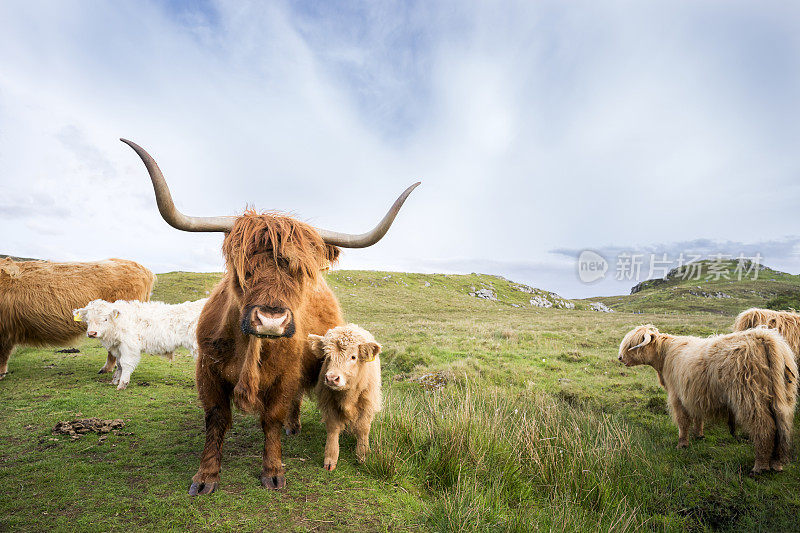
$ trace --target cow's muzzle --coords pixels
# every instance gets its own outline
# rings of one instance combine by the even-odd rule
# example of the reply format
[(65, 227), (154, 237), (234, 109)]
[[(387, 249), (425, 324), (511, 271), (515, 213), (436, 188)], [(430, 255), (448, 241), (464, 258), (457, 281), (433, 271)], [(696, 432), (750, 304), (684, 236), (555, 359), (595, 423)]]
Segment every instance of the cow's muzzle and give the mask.
[(249, 306), (244, 311), (242, 317), (241, 329), (246, 335), (250, 335), (262, 338), (271, 338), (292, 337), (295, 332), (295, 326), (293, 314), (289, 309), (281, 307), (257, 306)]

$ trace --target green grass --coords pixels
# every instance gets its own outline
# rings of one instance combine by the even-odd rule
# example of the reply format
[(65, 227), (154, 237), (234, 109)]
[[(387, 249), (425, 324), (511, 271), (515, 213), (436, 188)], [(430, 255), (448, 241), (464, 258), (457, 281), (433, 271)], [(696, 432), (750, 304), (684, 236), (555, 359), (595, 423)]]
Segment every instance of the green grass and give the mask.
[[(372, 451), (364, 465), (355, 463), (353, 438), (343, 437), (340, 464), (332, 474), (321, 468), (325, 434), (313, 401), (304, 404), (301, 436), (283, 439), (288, 487), (280, 493), (260, 489), (258, 478), (263, 437), (257, 419), (237, 413), (223, 451), (222, 487), (214, 495), (192, 499), (184, 494), (198, 464), (203, 441), (203, 417), (193, 385), (193, 361), (184, 354), (172, 362), (146, 355), (126, 391), (116, 391), (106, 376), (96, 375), (106, 356), (97, 342), (81, 342), (81, 354), (55, 354), (52, 349), (18, 349), (10, 361), (11, 374), (0, 382), (0, 487), (0, 531), (127, 529), (253, 531), (276, 528), (301, 531), (431, 531), (607, 531), (795, 531), (800, 500), (800, 472), (794, 463), (785, 472), (752, 479), (746, 475), (753, 463), (752, 445), (732, 440), (724, 423), (710, 425), (704, 441), (693, 441), (689, 450), (676, 450), (677, 434), (665, 409), (665, 395), (652, 368), (625, 368), (615, 360), (620, 337), (635, 324), (653, 321), (663, 332), (702, 335), (729, 331), (736, 308), (727, 313), (611, 313), (519, 307), (531, 297), (503, 279), (483, 275), (455, 276), (334, 270), (328, 280), (340, 299), (347, 319), (370, 329), (384, 346), (382, 361), (386, 407), (373, 424)], [(219, 275), (172, 273), (160, 275), (153, 298), (174, 302), (204, 297)], [(90, 416), (125, 419), (127, 427), (101, 444), (94, 434), (75, 440), (50, 434), (57, 421)], [(467, 294), (486, 285), (498, 294), (498, 301), (481, 300)]]

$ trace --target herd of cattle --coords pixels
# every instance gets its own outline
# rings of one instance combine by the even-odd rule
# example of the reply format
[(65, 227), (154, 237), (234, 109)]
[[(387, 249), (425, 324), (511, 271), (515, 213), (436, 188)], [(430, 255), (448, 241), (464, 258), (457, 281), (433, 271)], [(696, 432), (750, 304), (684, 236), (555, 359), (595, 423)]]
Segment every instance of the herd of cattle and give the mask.
[[(261, 477), (262, 485), (276, 490), (285, 487), (280, 435), (282, 426), (290, 436), (300, 432), (300, 408), (304, 394), (316, 397), (328, 433), (323, 466), (332, 471), (338, 462), (340, 432), (346, 428), (356, 434), (356, 457), (363, 461), (369, 448), (369, 432), (374, 415), (381, 407), (380, 345), (367, 330), (344, 322), (339, 304), (320, 273), (339, 257), (340, 249), (369, 247), (384, 236), (415, 184), (404, 191), (375, 228), (357, 236), (316, 228), (289, 216), (249, 211), (238, 217), (189, 217), (177, 210), (160, 169), (144, 148), (123, 139), (141, 158), (151, 178), (159, 211), (167, 223), (182, 231), (224, 232), (225, 275), (207, 299), (175, 305), (149, 301), (156, 276), (136, 262), (116, 259), (90, 263), (58, 263), (0, 259), (0, 380), (7, 375), (9, 357), (15, 345), (63, 345), (84, 334), (99, 340), (109, 353), (100, 373), (114, 371), (112, 383), (125, 390), (143, 352), (169, 356), (179, 347), (189, 348), (196, 360), (196, 386), (205, 414), (206, 440), (199, 467), (190, 485), (189, 495), (209, 494), (219, 486), (222, 443), (232, 420), (232, 405), (259, 416), (265, 436)], [(732, 334), (704, 338), (666, 335), (649, 324), (630, 330), (620, 345), (619, 360), (627, 366), (646, 364), (656, 369), (680, 433), (678, 447), (687, 447), (689, 430), (702, 438), (704, 418), (727, 417), (732, 433), (738, 424), (748, 432), (755, 447), (754, 473), (781, 468), (788, 461), (797, 390), (797, 356), (800, 351), (800, 314), (750, 309), (739, 316)]]

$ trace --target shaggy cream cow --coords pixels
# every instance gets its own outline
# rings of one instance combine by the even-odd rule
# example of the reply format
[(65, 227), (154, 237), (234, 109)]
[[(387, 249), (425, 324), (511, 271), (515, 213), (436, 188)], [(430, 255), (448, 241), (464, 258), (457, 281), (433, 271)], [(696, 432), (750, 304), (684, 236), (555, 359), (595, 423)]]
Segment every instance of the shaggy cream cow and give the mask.
[(171, 305), (159, 302), (119, 301), (112, 303), (101, 300), (94, 300), (83, 308), (74, 310), (74, 319), (87, 322), (87, 337), (97, 338), (110, 353), (117, 357), (117, 364), (112, 381), (120, 391), (129, 385), (131, 375), (140, 361), (142, 352), (172, 357), (173, 351), (180, 347), (189, 348), (193, 357), (197, 358), (197, 341), (196, 334), (198, 319), (207, 299), (202, 299), (197, 301)]
[(735, 332), (762, 326), (773, 329), (777, 329), (791, 347), (796, 357), (800, 356), (800, 313), (785, 311), (776, 311), (768, 309), (752, 308), (741, 312), (737, 317), (733, 328)]
[(650, 365), (657, 371), (661, 383), (667, 391), (670, 410), (679, 430), (678, 448), (688, 447), (688, 432), (692, 424), (697, 435), (702, 435), (703, 419), (729, 415), (749, 432), (755, 448), (755, 463), (751, 473), (756, 474), (768, 469), (779, 470), (789, 461), (793, 418), (797, 394), (797, 367), (791, 348), (777, 331), (762, 328), (704, 338), (668, 335), (660, 332), (652, 325), (642, 325), (628, 332), (620, 344), (619, 360), (627, 366)]
[(353, 323), (329, 329), (324, 336), (309, 334), (309, 343), (311, 351), (323, 361), (315, 391), (327, 431), (327, 438), (324, 456), (324, 469), (335, 470), (339, 454), (339, 434), (346, 428), (356, 435), (356, 457), (359, 462), (363, 462), (369, 449), (369, 433), (374, 416), (381, 408), (381, 375), (379, 355), (381, 347), (369, 332)]

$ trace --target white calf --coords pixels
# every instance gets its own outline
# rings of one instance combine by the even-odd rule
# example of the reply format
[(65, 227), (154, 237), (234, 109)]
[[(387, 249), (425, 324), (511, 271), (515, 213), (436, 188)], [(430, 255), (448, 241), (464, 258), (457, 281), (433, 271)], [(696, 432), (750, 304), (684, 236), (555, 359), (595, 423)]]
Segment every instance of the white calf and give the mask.
[(112, 383), (117, 385), (118, 390), (125, 389), (130, 381), (131, 374), (138, 364), (143, 352), (171, 357), (173, 351), (179, 347), (184, 347), (191, 350), (193, 357), (197, 358), (197, 347), (196, 330), (199, 316), (207, 299), (172, 305), (159, 302), (119, 301), (112, 303), (101, 300), (94, 300), (85, 307), (74, 311), (76, 320), (84, 320), (87, 324), (87, 336), (99, 339), (105, 348), (113, 355), (117, 357), (117, 364)]

